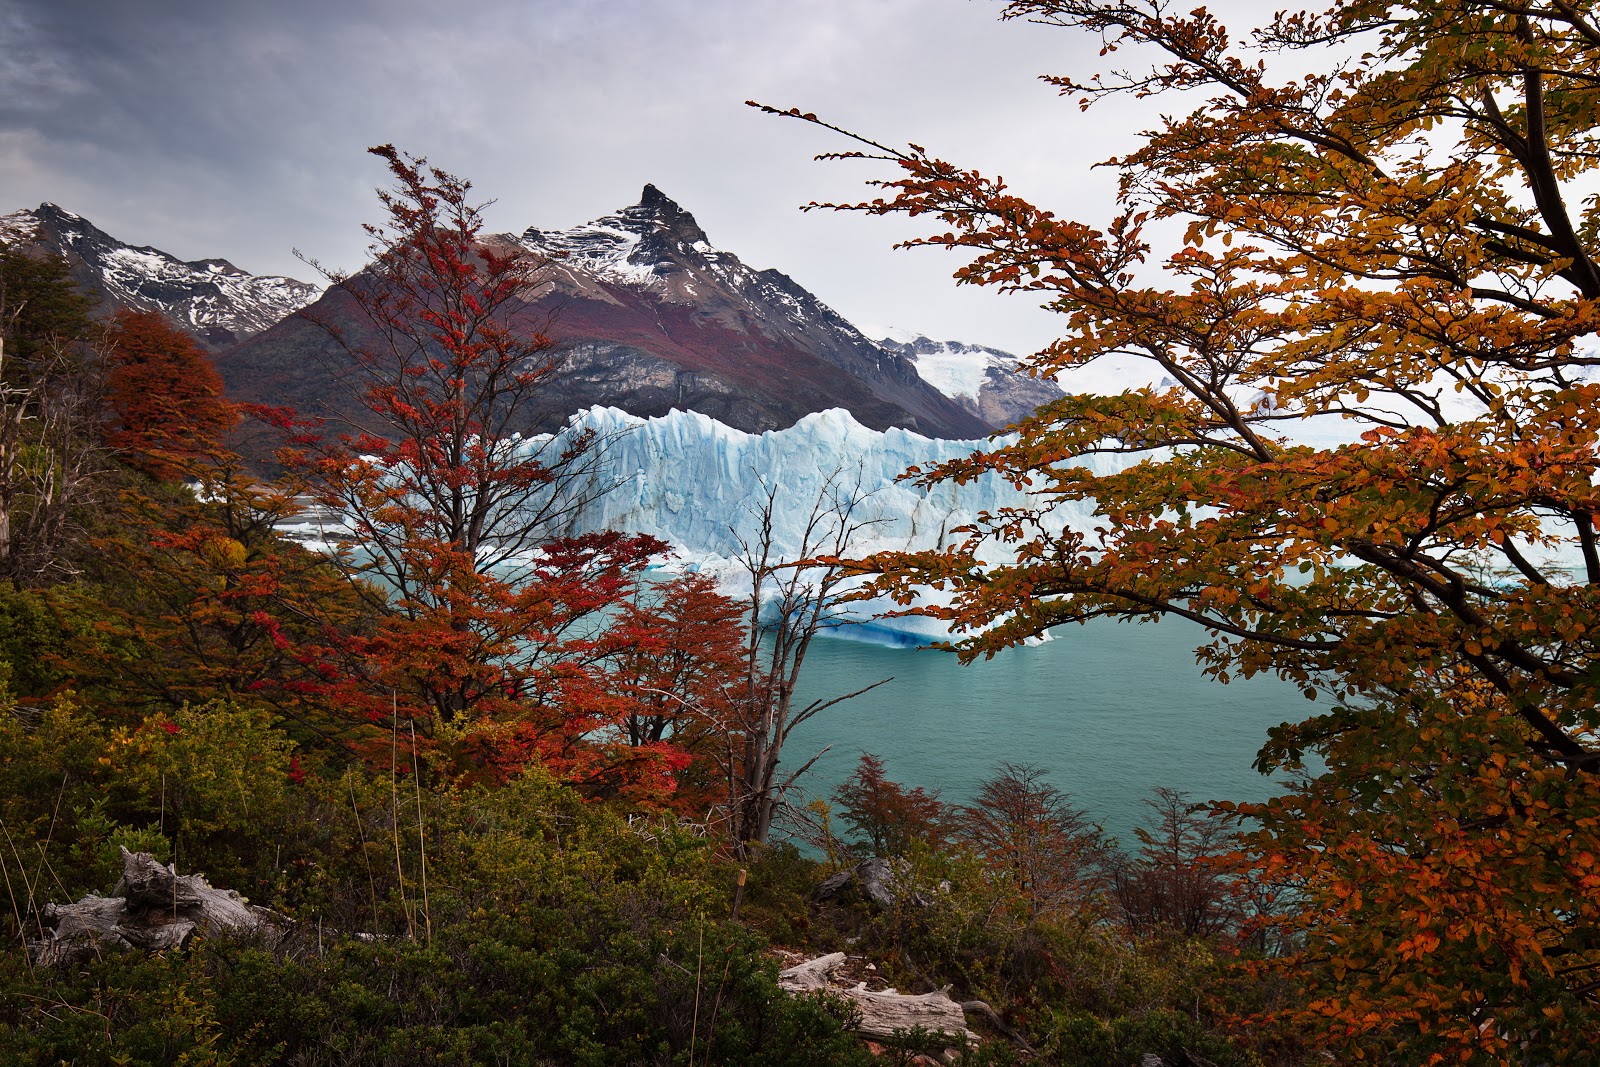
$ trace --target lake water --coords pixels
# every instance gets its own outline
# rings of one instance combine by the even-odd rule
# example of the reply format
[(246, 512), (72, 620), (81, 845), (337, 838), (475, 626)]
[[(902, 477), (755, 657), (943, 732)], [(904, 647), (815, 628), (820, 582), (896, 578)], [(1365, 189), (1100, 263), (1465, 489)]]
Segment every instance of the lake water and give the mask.
[(797, 730), (785, 750), (784, 765), (796, 768), (825, 745), (833, 745), (804, 780), (811, 794), (826, 794), (852, 772), (862, 751), (884, 759), (889, 777), (903, 785), (939, 789), (945, 801), (965, 802), (1001, 760), (1038, 765), (1094, 819), (1128, 846), (1132, 827), (1144, 821), (1143, 800), (1161, 786), (1187, 791), (1195, 799), (1261, 800), (1281, 788), (1251, 768), (1270, 726), (1307, 717), (1317, 709), (1290, 684), (1266, 676), (1224, 685), (1203, 677), (1192, 652), (1206, 637), (1198, 627), (1178, 619), (1143, 625), (1100, 620), (1055, 631), (1055, 640), (962, 666), (952, 654), (833, 639), (814, 641), (804, 666), (797, 707), (818, 696), (833, 697), (893, 675), (893, 682), (827, 710)]

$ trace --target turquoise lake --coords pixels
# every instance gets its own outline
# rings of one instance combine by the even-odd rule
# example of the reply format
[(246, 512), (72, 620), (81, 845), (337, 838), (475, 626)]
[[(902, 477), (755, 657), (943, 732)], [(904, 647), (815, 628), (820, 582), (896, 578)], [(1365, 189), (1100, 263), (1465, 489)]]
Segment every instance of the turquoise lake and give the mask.
[(1206, 635), (1183, 620), (1140, 625), (1101, 620), (1055, 631), (1055, 639), (962, 667), (951, 653), (891, 647), (844, 639), (819, 639), (812, 644), (803, 670), (797, 707), (816, 697), (833, 697), (893, 675), (893, 682), (827, 710), (796, 730), (784, 752), (784, 765), (796, 768), (827, 744), (832, 746), (802, 782), (810, 795), (826, 794), (851, 773), (862, 751), (884, 759), (891, 780), (938, 790), (946, 802), (965, 802), (1000, 761), (1036, 764), (1125, 847), (1133, 842), (1132, 827), (1144, 821), (1143, 800), (1162, 785), (1188, 792), (1194, 800), (1260, 800), (1281, 789), (1253, 770), (1252, 763), (1271, 726), (1308, 717), (1318, 709), (1289, 684), (1266, 676), (1224, 685), (1203, 677), (1192, 652)]

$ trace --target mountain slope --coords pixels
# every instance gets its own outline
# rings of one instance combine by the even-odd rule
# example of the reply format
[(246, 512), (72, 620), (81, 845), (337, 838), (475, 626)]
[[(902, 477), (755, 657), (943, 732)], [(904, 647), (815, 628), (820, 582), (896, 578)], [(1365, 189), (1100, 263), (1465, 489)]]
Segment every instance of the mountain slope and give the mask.
[(47, 202), (34, 209), (0, 216), (0, 240), (66, 258), (80, 287), (101, 297), (104, 307), (156, 311), (216, 349), (270, 328), (319, 296), (323, 288), (287, 277), (253, 275), (220, 258), (185, 262), (149, 246), (130, 246), (105, 233), (85, 219)]

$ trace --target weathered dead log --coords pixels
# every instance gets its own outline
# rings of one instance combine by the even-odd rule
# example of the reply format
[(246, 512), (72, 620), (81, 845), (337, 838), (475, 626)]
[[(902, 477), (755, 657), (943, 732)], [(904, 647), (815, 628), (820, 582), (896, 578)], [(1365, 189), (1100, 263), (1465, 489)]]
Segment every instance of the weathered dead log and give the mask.
[(1028, 1053), (1032, 1054), (1036, 1051), (1019, 1033), (1007, 1024), (987, 1002), (980, 1000), (960, 1001), (963, 1012), (969, 1014), (976, 1013), (981, 1015), (998, 1031)]
[(216, 889), (199, 874), (178, 876), (173, 868), (159, 864), (149, 853), (131, 853), (123, 847), (124, 874), (110, 896), (91, 894), (76, 903), (65, 905), (46, 904), (41, 913), (42, 924), (47, 927), (44, 938), (28, 946), (35, 962), (47, 965), (81, 962), (103, 951), (159, 951), (182, 946), (194, 932), (212, 934), (227, 931), (253, 932), (271, 928), (285, 929), (290, 921), (270, 910), (250, 905), (236, 891)]
[(856, 1030), (866, 1037), (888, 1038), (915, 1028), (945, 1035), (962, 1043), (976, 1043), (979, 1037), (967, 1028), (962, 1005), (950, 998), (948, 987), (936, 992), (918, 995), (900, 994), (894, 990), (870, 991), (863, 982), (849, 988), (833, 984), (829, 978), (847, 958), (845, 953), (837, 952), (804, 962), (779, 973), (780, 988), (792, 993), (830, 992), (846, 998), (859, 1010), (862, 1019)]

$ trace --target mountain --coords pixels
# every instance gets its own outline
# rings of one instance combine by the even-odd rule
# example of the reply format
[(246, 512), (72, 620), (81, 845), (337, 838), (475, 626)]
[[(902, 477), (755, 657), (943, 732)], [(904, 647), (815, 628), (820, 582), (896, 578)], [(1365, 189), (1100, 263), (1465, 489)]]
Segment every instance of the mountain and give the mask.
[(1033, 413), (1039, 407), (1064, 395), (1063, 389), (1052, 380), (1031, 377), (1018, 371), (1018, 358), (1002, 350), (957, 342), (935, 341), (921, 335), (909, 334), (885, 337), (877, 342), (882, 348), (908, 358), (924, 380), (965, 407), (985, 423), (997, 427), (1010, 425)]
[(101, 297), (103, 307), (157, 311), (216, 350), (267, 329), (316, 299), (323, 287), (285, 277), (253, 275), (222, 259), (184, 261), (149, 246), (130, 246), (112, 237), (83, 218), (46, 202), (37, 208), (0, 216), (0, 241), (64, 257), (80, 287)]
[[(1015, 373), (1015, 358), (998, 350), (902, 334), (876, 343), (781, 271), (752, 269), (732, 253), (715, 249), (693, 216), (651, 184), (636, 205), (567, 230), (529, 229), (489, 240), (518, 246), (547, 261), (545, 285), (520, 311), (530, 326), (555, 334), (564, 364), (541, 412), (530, 413), (527, 429), (554, 429), (572, 412), (609, 404), (643, 417), (691, 409), (750, 433), (789, 426), (808, 413), (843, 407), (868, 428), (902, 427), (936, 437), (971, 438), (999, 429), (1061, 393), (1052, 384)], [(309, 413), (352, 414), (349, 390), (334, 380), (340, 360), (324, 329), (293, 314), (308, 307), (321, 321), (349, 329), (361, 315), (346, 293), (283, 277), (251, 275), (223, 259), (183, 261), (159, 249), (120, 242), (81, 216), (49, 203), (0, 217), (0, 240), (65, 257), (80, 285), (101, 297), (104, 307), (159, 311), (212, 347), (231, 393), (242, 399), (286, 404)]]
[[(565, 365), (547, 392), (545, 410), (528, 413), (526, 429), (553, 429), (574, 411), (610, 404), (640, 416), (661, 415), (674, 408), (701, 412), (740, 430), (758, 432), (792, 425), (807, 413), (842, 407), (869, 428), (903, 427), (936, 437), (967, 438), (984, 435), (996, 426), (924, 381), (909, 358), (878, 346), (784, 273), (747, 267), (732, 253), (714, 249), (693, 216), (653, 186), (646, 186), (638, 204), (571, 229), (550, 232), (535, 228), (490, 240), (515, 243), (548, 261), (546, 284), (519, 310), (519, 317), (555, 336)], [(332, 380), (337, 360), (324, 329), (295, 316), (223, 353), (217, 362), (230, 390), (242, 398), (286, 403), (308, 412), (333, 413), (340, 391)], [(307, 310), (326, 323), (352, 329), (360, 316), (347, 292), (334, 286)]]
[[(968, 436), (988, 429), (923, 381), (909, 362), (886, 352), (788, 276), (776, 270), (753, 270), (732, 253), (716, 250), (691, 215), (652, 185), (646, 185), (637, 205), (573, 229), (547, 233), (531, 227), (520, 236), (525, 248), (552, 260), (552, 297), (563, 305), (556, 329), (567, 337), (590, 330), (599, 337), (637, 337), (653, 328), (682, 353), (686, 368), (696, 375), (736, 382), (747, 401), (758, 394), (767, 412), (725, 421), (742, 429), (759, 430), (790, 425), (805, 413), (843, 406), (869, 427), (908, 427), (936, 436)], [(715, 395), (703, 395), (683, 404), (669, 396), (622, 407), (641, 415), (657, 414), (675, 406), (722, 417)], [(624, 355), (615, 350), (605, 356), (590, 347), (583, 358), (590, 366)], [(663, 356), (660, 345), (645, 350)]]

